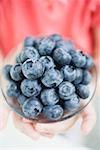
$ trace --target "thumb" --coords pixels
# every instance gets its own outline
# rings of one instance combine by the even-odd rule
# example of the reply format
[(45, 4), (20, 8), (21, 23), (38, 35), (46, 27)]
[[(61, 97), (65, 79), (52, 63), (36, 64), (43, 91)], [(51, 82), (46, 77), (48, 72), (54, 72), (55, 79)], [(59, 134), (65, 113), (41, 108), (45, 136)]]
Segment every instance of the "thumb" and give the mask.
[(10, 113), (10, 109), (8, 107), (7, 109), (7, 105), (6, 107), (3, 102), (0, 101), (0, 130), (4, 129), (6, 127), (8, 119)]
[(84, 134), (88, 134), (92, 129), (94, 126), (96, 122), (96, 114), (94, 109), (90, 103), (81, 114), (82, 119), (81, 130)]

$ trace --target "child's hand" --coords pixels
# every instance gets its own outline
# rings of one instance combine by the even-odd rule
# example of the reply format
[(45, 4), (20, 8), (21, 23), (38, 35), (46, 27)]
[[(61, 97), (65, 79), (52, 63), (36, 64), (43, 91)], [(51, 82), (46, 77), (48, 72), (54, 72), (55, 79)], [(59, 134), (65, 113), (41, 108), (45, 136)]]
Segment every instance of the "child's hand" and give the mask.
[(2, 101), (0, 99), (0, 130), (1, 130), (6, 127), (8, 119), (9, 113), (10, 113), (10, 109), (6, 107)]
[(96, 117), (94, 109), (91, 105), (91, 103), (84, 111), (80, 113), (81, 114), (74, 117), (72, 117), (72, 118), (61, 122), (55, 123), (42, 124), (33, 122), (25, 119), (23, 119), (15, 114), (14, 112), (13, 117), (13, 118), (15, 126), (17, 129), (26, 135), (30, 137), (34, 140), (37, 140), (40, 136), (41, 135), (46, 137), (51, 138), (56, 135), (60, 133), (65, 133), (72, 127), (73, 127), (79, 118), (82, 118), (81, 130), (83, 133), (84, 134), (88, 134), (92, 129), (96, 121)]
[(96, 121), (96, 115), (94, 109), (91, 105), (88, 105), (84, 111), (80, 113), (81, 114), (77, 117), (72, 117), (72, 118), (65, 121), (56, 123), (41, 124), (37, 123), (39, 124), (36, 124), (35, 129), (38, 130), (36, 131), (41, 133), (44, 134), (50, 134), (55, 135), (59, 133), (64, 133), (68, 130), (73, 126), (74, 126), (74, 125), (78, 118), (82, 118), (81, 129), (81, 130), (84, 134), (88, 134), (92, 129)]
[(15, 127), (21, 132), (27, 136), (34, 140), (37, 140), (39, 138), (40, 134), (35, 130), (34, 125), (35, 127), (35, 122), (26, 121), (28, 122), (24, 121), (25, 120), (17, 115), (18, 114), (13, 113), (13, 119)]
[(66, 131), (73, 126), (76, 121), (78, 117), (74, 117), (71, 119), (70, 120), (58, 123), (55, 123), (55, 125), (51, 123), (52, 124), (47, 124), (47, 127), (45, 124), (41, 124), (43, 129), (42, 132), (40, 128), (38, 129), (40, 130), (36, 130), (39, 124), (38, 124), (35, 122), (25, 119), (20, 117), (14, 113), (13, 114), (13, 119), (15, 127), (21, 132), (33, 139), (33, 140), (37, 140), (40, 136), (41, 135), (46, 137), (51, 138), (56, 134), (61, 133), (65, 133), (65, 131)]

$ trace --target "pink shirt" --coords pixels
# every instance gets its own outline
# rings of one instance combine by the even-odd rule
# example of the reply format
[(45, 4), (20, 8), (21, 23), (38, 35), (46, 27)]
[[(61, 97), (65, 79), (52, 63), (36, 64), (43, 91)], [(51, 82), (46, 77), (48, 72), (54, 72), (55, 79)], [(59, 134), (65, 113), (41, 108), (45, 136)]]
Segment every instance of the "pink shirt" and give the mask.
[(83, 48), (86, 53), (92, 54), (93, 52), (93, 46), (92, 29), (97, 26), (99, 26), (100, 28), (100, 0), (0, 0), (0, 49), (2, 49), (5, 55), (6, 54), (8, 53), (10, 49), (14, 47), (23, 40), (26, 36), (31, 35), (35, 36), (42, 35), (46, 35), (54, 33), (58, 33), (62, 35), (67, 39), (71, 39), (74, 41)]

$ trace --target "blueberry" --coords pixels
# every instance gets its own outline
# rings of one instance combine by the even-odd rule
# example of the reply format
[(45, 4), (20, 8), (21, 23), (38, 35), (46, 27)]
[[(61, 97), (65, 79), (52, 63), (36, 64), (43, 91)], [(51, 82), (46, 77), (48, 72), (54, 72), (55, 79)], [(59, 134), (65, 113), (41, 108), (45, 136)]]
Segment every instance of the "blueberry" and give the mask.
[(91, 56), (86, 56), (86, 63), (84, 67), (86, 69), (91, 69), (92, 68), (94, 64), (93, 60)]
[(56, 87), (63, 81), (63, 77), (60, 72), (59, 70), (51, 68), (50, 70), (49, 68), (49, 70), (45, 72), (41, 80), (43, 84), (47, 87)]
[(86, 85), (90, 83), (92, 79), (92, 77), (89, 71), (85, 70), (83, 72), (83, 77), (82, 84)]
[(77, 110), (80, 106), (80, 98), (76, 95), (78, 94), (73, 94), (69, 100), (65, 101), (64, 102), (64, 108), (68, 110), (69, 111), (73, 111)]
[(43, 38), (40, 42), (39, 46), (39, 50), (38, 48), (40, 55), (50, 55), (52, 52), (55, 46), (55, 42), (53, 41), (49, 38)]
[(61, 67), (61, 72), (63, 75), (65, 80), (70, 81), (71, 82), (75, 80), (76, 76), (76, 71), (75, 67), (69, 65), (65, 65), (62, 69)]
[(42, 64), (38, 61), (34, 61), (31, 59), (29, 59), (25, 61), (22, 66), (22, 71), (25, 77), (29, 79), (36, 79), (42, 76), (44, 72), (44, 68)]
[(35, 39), (34, 46), (38, 51), (39, 47), (41, 40), (43, 40), (44, 37), (38, 37)]
[(70, 64), (71, 60), (71, 55), (68, 53), (67, 52), (64, 48), (58, 48), (54, 50), (53, 55), (54, 60), (59, 64), (63, 65)]
[(25, 79), (21, 82), (21, 90), (24, 95), (28, 97), (35, 96), (39, 95), (41, 90), (41, 85), (37, 83), (39, 82), (37, 80), (33, 80)]
[(82, 82), (83, 76), (83, 70), (80, 68), (76, 68), (76, 77), (73, 83), (76, 84), (78, 84)]
[(76, 51), (73, 47), (71, 50), (70, 48), (70, 51), (67, 52), (72, 56), (74, 56), (76, 53)]
[(84, 99), (88, 98), (90, 93), (87, 86), (82, 84), (78, 84), (76, 87), (76, 91), (80, 98)]
[(3, 72), (6, 79), (10, 81), (11, 79), (10, 72), (12, 65), (5, 65), (3, 69)]
[(20, 105), (22, 106), (27, 99), (27, 97), (26, 97), (22, 94), (21, 93), (18, 97), (18, 99), (17, 99)]
[(72, 97), (73, 99), (73, 95), (76, 93), (74, 91), (72, 94), (63, 99), (62, 98), (60, 102), (69, 101)]
[(11, 78), (16, 81), (18, 81), (22, 80), (23, 77), (21, 64), (15, 64), (15, 65), (11, 67), (10, 72)]
[(54, 68), (55, 66), (53, 59), (49, 56), (42, 56), (39, 60), (42, 64), (46, 70), (51, 69), (49, 68)]
[(39, 55), (38, 51), (33, 47), (29, 46), (31, 47), (24, 47), (23, 52), (22, 50), (21, 54), (20, 58), (21, 56), (21, 61), (23, 62), (30, 58), (34, 60), (38, 60), (40, 56)]
[(53, 89), (44, 89), (41, 93), (41, 99), (44, 105), (52, 105), (56, 104), (59, 100), (58, 94), (56, 93), (55, 89), (51, 88)]
[(73, 84), (69, 82), (65, 81), (63, 82), (59, 85), (59, 95), (61, 99), (67, 100), (69, 96), (73, 94), (75, 92), (75, 88)]
[(16, 98), (20, 95), (20, 91), (17, 84), (15, 82), (11, 81), (8, 86), (7, 89), (7, 94), (9, 97), (13, 97)]
[(30, 97), (32, 98), (27, 99), (27, 101), (25, 101), (22, 107), (23, 112), (27, 118), (34, 119), (41, 113), (43, 107), (38, 98), (34, 97)]
[(72, 52), (70, 52), (72, 57), (72, 64), (77, 67), (81, 67), (85, 66), (86, 62), (86, 56), (83, 55), (83, 53), (76, 51), (77, 52), (74, 51)]
[(68, 53), (73, 47), (73, 43), (69, 40), (59, 40), (56, 45), (57, 48), (62, 48), (66, 50)]
[(25, 47), (29, 46), (33, 46), (34, 44), (35, 38), (34, 38), (30, 36), (28, 37), (26, 37), (24, 41), (24, 45)]
[(65, 40), (65, 45), (67, 50), (70, 51), (72, 48), (73, 50), (73, 44), (71, 40)]
[(22, 63), (21, 58), (21, 53), (17, 55), (16, 58), (16, 63)]
[(57, 34), (53, 34), (48, 37), (55, 42), (62, 40), (62, 39), (61, 35)]
[(63, 110), (61, 106), (59, 105), (51, 105), (53, 106), (48, 106), (44, 107), (43, 112), (44, 115), (47, 119), (52, 120), (52, 121), (61, 119), (61, 118), (63, 114)]
[(65, 42), (62, 38), (61, 40), (57, 41), (56, 46), (56, 48), (65, 48)]

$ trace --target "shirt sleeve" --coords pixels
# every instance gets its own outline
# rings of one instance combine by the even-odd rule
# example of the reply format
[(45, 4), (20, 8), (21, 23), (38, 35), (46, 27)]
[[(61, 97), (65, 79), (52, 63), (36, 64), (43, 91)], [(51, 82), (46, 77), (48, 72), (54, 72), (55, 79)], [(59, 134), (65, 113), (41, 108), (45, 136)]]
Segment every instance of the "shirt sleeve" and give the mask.
[(94, 10), (93, 14), (92, 18), (93, 17), (92, 19), (93, 23), (93, 27), (98, 27), (96, 26), (100, 27), (100, 0), (96, 0), (97, 2), (95, 6), (95, 12)]

